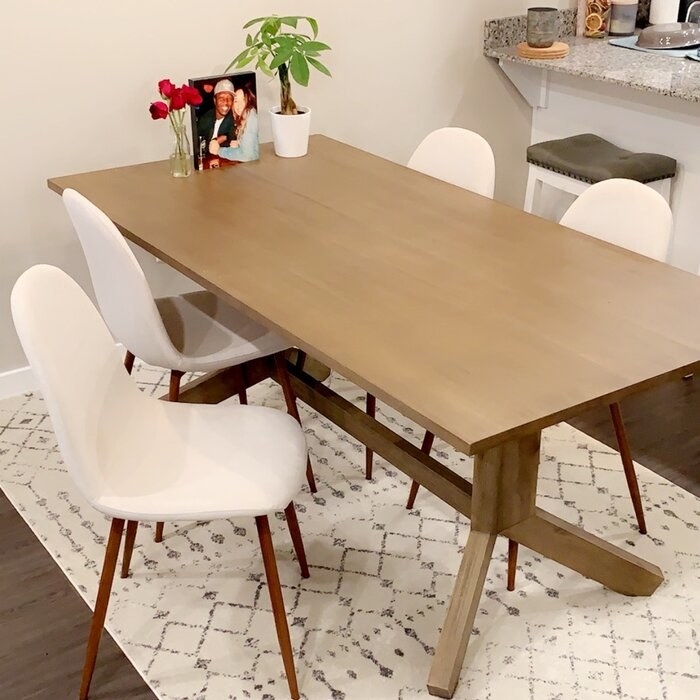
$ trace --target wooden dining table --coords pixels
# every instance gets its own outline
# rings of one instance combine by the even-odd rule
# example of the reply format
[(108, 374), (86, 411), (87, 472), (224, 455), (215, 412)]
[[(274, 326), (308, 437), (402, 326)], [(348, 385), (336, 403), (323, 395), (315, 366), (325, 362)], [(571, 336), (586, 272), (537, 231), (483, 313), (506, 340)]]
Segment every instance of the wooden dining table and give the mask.
[[(229, 169), (198, 172), (185, 179), (171, 178), (166, 162), (157, 162), (54, 178), (48, 184), (57, 193), (71, 187), (89, 198), (113, 220), (126, 237), (236, 307), (282, 334), (293, 345), (352, 381), (475, 460), (471, 483), (369, 416), (296, 364), (289, 368), (298, 397), (472, 520), (470, 531), (428, 677), (429, 693), (451, 698), (459, 677), (497, 535), (505, 536), (623, 595), (650, 596), (663, 580), (660, 568), (535, 506), (541, 430), (598, 405), (608, 405), (648, 388), (700, 369), (700, 278), (472, 193), (323, 136), (312, 136), (308, 156), (297, 159), (275, 158), (270, 145), (262, 145), (260, 161)], [(259, 360), (241, 375), (223, 373), (194, 382), (183, 399), (218, 401), (245, 385), (274, 374), (274, 368)]]

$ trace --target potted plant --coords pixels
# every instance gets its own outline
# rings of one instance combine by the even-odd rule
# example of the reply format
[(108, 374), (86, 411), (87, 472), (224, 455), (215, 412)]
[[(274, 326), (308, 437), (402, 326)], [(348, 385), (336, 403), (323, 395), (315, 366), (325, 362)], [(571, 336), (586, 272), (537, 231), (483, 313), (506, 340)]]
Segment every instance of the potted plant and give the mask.
[[(308, 85), (311, 67), (330, 77), (330, 71), (318, 58), (323, 51), (331, 50), (328, 45), (317, 40), (318, 26), (316, 19), (304, 16), (272, 16), (255, 18), (246, 23), (243, 30), (259, 24), (257, 31), (246, 36), (246, 48), (231, 61), (226, 71), (234, 67), (241, 68), (255, 61), (257, 68), (270, 77), (278, 76), (280, 83), (280, 105), (271, 109), (272, 129), (275, 153), (283, 157), (299, 157), (307, 154), (311, 112), (309, 108), (297, 106), (291, 95), (291, 79), (303, 87)], [(311, 30), (311, 35), (296, 32), (299, 22), (305, 22)]]

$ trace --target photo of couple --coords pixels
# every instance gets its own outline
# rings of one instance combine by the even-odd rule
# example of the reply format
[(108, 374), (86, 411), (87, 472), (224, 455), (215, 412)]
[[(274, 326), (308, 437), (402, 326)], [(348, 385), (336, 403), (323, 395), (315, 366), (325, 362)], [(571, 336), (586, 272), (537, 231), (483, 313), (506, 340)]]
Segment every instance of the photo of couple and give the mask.
[(192, 127), (195, 168), (200, 170), (218, 168), (259, 159), (259, 137), (255, 72), (249, 71), (240, 73), (191, 79), (188, 84), (196, 89), (202, 97), (202, 104), (192, 109)]

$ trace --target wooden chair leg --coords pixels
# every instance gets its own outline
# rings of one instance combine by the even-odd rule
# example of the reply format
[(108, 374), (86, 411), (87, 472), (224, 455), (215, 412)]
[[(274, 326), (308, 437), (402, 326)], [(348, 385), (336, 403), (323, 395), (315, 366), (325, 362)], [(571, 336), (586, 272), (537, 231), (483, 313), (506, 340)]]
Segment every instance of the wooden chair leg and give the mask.
[(114, 518), (111, 523), (110, 532), (106, 548), (103, 566), (88, 640), (79, 696), (80, 700), (87, 700), (95, 665), (100, 641), (105, 619), (118, 557), (124, 524), (124, 520)]
[(125, 356), (124, 365), (129, 375), (132, 373), (135, 358), (134, 354), (127, 350)]
[(169, 390), (168, 399), (170, 401), (177, 402), (179, 399), (180, 387), (181, 379), (185, 372), (178, 370), (172, 370), (170, 374)]
[[(178, 370), (171, 370), (170, 377), (168, 399), (170, 401), (177, 402), (179, 399), (181, 380), (185, 372)], [(156, 524), (154, 540), (157, 544), (163, 542), (164, 522), (157, 522)]]
[(310, 575), (307, 562), (304, 546), (295, 508), (294, 502), (291, 502), (284, 511), (292, 539), (295, 551), (300, 567), (302, 578), (309, 578)]
[(247, 393), (246, 389), (241, 389), (238, 393), (239, 401), (241, 405), (246, 405), (248, 404)]
[(121, 572), (121, 578), (128, 578), (129, 574), (129, 570), (133, 549), (138, 527), (138, 521), (128, 521), (127, 526)]
[(292, 700), (299, 700), (299, 695), (293, 653), (284, 604), (273, 545), (267, 516), (259, 516), (255, 518), (272, 607), (279, 644)]
[(614, 403), (610, 405), (610, 409), (624, 471), (633, 505), (640, 533), (647, 534), (647, 531), (639, 487), (635, 471), (624, 424), (622, 417), (619, 403)]
[[(284, 353), (277, 353), (274, 357), (275, 366), (277, 373), (279, 382), (282, 387), (288, 412), (301, 426), (301, 421), (296, 402), (296, 398), (289, 377), (285, 362)], [(307, 456), (307, 465), (306, 474), (309, 487), (312, 493), (317, 493), (317, 487), (313, 470), (309, 456)]]
[[(371, 480), (373, 471), (373, 451), (366, 447), (365, 451), (366, 461), (365, 475), (367, 480)], [(366, 414), (374, 419), (376, 415), (376, 397), (373, 395), (368, 393), (366, 397)]]
[(519, 547), (518, 543), (512, 540), (508, 540), (508, 560), (507, 583), (507, 591), (515, 591), (515, 582), (517, 567), (518, 547)]
[[(419, 483), (415, 479), (412, 483), (411, 488), (407, 502), (406, 508), (410, 510), (414, 508), (415, 501), (419, 488)], [(426, 431), (423, 442), (421, 447), (421, 451), (429, 455), (433, 445), (435, 436), (430, 431)]]

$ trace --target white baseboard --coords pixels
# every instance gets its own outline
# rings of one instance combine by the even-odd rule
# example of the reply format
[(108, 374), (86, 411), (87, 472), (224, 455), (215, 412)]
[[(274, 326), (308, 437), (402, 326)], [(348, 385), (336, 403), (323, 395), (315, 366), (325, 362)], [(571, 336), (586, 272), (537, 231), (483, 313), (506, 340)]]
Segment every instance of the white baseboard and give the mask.
[(20, 368), (2, 373), (0, 373), (0, 400), (21, 394), (34, 391), (36, 389), (36, 385), (33, 373), (30, 367), (26, 367)]

